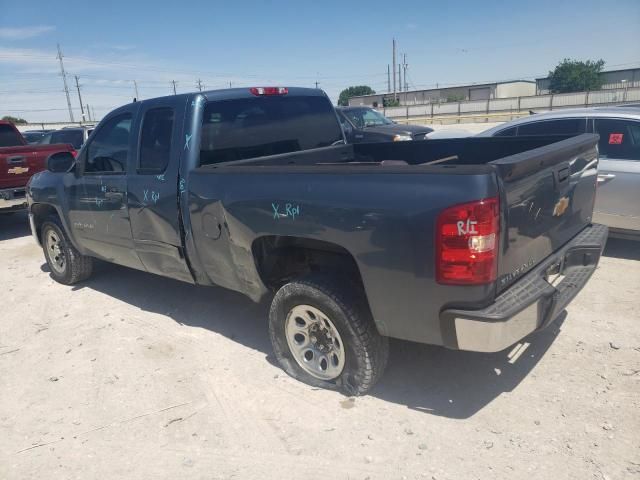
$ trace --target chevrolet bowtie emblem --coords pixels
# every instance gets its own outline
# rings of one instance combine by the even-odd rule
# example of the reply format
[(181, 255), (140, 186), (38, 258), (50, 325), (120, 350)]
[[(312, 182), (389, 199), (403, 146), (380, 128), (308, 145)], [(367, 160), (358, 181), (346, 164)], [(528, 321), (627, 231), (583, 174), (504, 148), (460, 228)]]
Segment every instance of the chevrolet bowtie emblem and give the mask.
[(15, 167), (8, 169), (7, 173), (12, 174), (19, 174), (26, 173), (29, 171), (29, 167)]
[(563, 197), (555, 204), (553, 212), (553, 216), (560, 216), (564, 214), (567, 209), (569, 205), (569, 198), (567, 197)]

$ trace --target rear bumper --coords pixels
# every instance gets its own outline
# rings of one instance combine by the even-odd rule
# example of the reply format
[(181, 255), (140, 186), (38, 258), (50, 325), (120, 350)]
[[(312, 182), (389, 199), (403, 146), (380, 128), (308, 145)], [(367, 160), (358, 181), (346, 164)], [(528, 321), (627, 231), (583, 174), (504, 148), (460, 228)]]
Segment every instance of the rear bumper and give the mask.
[(26, 192), (25, 187), (16, 188), (4, 189), (0, 190), (0, 211), (15, 210), (19, 210), (23, 209), (27, 207), (27, 203)]
[[(595, 270), (606, 242), (608, 231), (606, 226), (593, 224), (583, 230), (569, 242), (511, 287), (497, 297), (495, 302), (482, 310), (466, 310), (450, 309), (442, 311), (440, 318), (445, 346), (456, 349), (484, 352), (496, 352), (507, 348), (534, 331), (542, 329), (553, 322), (583, 287)], [(549, 277), (559, 275), (558, 282), (553, 285), (548, 281)]]

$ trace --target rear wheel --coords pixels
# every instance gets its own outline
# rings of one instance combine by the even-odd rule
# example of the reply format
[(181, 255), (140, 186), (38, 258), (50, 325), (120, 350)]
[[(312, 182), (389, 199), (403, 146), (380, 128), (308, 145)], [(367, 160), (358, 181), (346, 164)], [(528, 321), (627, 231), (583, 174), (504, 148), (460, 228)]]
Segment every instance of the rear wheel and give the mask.
[(269, 319), (269, 332), (276, 357), (281, 366), (290, 376), (313, 386), (340, 390), (348, 395), (361, 395), (369, 391), (382, 375), (388, 356), (388, 340), (377, 332), (363, 293), (356, 287), (342, 284), (336, 278), (314, 275), (286, 283), (276, 294), (272, 303)]
[(41, 229), (41, 241), (47, 263), (50, 269), (52, 278), (62, 284), (71, 285), (88, 278), (92, 272), (92, 258), (81, 254), (78, 251), (70, 242), (58, 218), (52, 217), (44, 222)]

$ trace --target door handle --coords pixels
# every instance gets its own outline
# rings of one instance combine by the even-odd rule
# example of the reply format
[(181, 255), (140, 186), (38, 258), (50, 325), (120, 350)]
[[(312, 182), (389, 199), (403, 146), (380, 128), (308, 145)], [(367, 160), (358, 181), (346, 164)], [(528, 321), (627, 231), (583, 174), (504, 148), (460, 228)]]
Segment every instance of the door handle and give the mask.
[(109, 191), (105, 192), (105, 199), (110, 200), (122, 200), (123, 196), (123, 192), (112, 191)]
[(597, 178), (597, 182), (599, 183), (603, 183), (614, 178), (615, 178), (616, 175), (614, 174), (598, 174)]
[(7, 163), (11, 165), (19, 164), (23, 164), (25, 161), (25, 157), (23, 156), (16, 156), (12, 157), (8, 157), (7, 159)]

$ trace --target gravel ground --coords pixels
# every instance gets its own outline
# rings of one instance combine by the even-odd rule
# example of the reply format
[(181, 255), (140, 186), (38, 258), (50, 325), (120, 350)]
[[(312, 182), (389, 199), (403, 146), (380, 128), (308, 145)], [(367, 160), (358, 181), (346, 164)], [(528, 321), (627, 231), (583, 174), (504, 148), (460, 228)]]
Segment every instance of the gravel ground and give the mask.
[(289, 378), (273, 363), (266, 328), (266, 308), (223, 289), (200, 288), (112, 265), (101, 264), (92, 279), (81, 285), (69, 288), (51, 281), (41, 252), (29, 235), (23, 214), (0, 218), (0, 282), (4, 289), (0, 331), (0, 479), (218, 478), (453, 479), (623, 479), (640, 477), (640, 244), (611, 239), (597, 273), (568, 309), (567, 319), (526, 340), (527, 349), (509, 358), (507, 351), (496, 354), (458, 352), (393, 340), (387, 374), (369, 396), (350, 399), (337, 393), (312, 389)]

